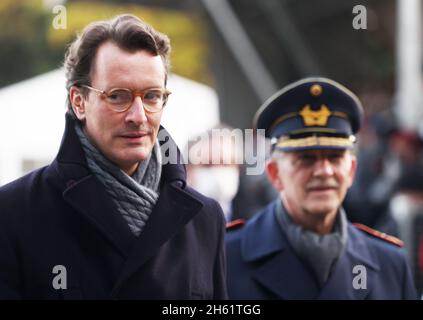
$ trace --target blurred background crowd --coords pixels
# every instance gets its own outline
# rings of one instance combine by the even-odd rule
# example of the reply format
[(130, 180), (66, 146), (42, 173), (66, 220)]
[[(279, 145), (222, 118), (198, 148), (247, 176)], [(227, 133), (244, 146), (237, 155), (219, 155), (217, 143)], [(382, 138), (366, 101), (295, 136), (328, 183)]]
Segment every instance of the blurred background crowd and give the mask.
[[(357, 177), (345, 201), (346, 212), (352, 222), (358, 222), (399, 237), (405, 242), (418, 290), (423, 291), (423, 111), (422, 51), (422, 7), (419, 0), (369, 0), (364, 3), (351, 0), (177, 0), (111, 0), (107, 1), (69, 0), (1, 0), (0, 5), (0, 186), (32, 170), (49, 163), (54, 158), (64, 127), (65, 99), (64, 76), (61, 67), (66, 46), (82, 28), (90, 22), (125, 12), (135, 14), (170, 37), (172, 45), (172, 74), (168, 86), (173, 93), (163, 116), (163, 123), (181, 148), (192, 148), (188, 141), (192, 136), (208, 134), (212, 128), (251, 128), (253, 115), (261, 104), (281, 87), (302, 77), (319, 75), (331, 78), (345, 85), (359, 96), (365, 109), (365, 124), (359, 136)], [(240, 218), (247, 219), (277, 196), (264, 175), (247, 175), (244, 164), (230, 164), (219, 166), (188, 164), (188, 174), (192, 185), (220, 201), (228, 221)], [(354, 29), (352, 22), (355, 16), (352, 9), (357, 5), (365, 5), (366, 29)], [(215, 145), (227, 154), (243, 146), (222, 143)], [(54, 27), (53, 20), (64, 12), (61, 28)]]

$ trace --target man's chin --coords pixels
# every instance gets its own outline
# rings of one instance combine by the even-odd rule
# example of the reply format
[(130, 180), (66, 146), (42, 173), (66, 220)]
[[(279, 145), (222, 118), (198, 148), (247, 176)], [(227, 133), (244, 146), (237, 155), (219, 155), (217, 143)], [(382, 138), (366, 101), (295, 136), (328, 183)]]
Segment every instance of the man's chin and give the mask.
[(338, 210), (338, 206), (332, 203), (331, 204), (325, 203), (311, 203), (309, 207), (310, 210), (307, 210), (317, 216), (326, 216), (329, 214), (333, 213), (333, 212)]
[(150, 155), (152, 151), (152, 148), (146, 147), (140, 147), (136, 148), (132, 148), (125, 153), (125, 157), (127, 161), (134, 162), (139, 162), (147, 159)]

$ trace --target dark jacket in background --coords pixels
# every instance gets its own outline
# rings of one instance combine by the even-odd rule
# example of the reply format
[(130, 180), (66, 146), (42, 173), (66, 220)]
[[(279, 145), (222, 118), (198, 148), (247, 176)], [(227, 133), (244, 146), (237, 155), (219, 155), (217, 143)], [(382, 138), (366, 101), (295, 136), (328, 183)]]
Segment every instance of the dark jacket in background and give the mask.
[[(144, 229), (138, 238), (133, 235), (103, 186), (89, 170), (71, 118), (67, 116), (65, 132), (58, 155), (51, 165), (44, 167), (0, 188), (0, 299), (79, 299), (226, 299), (224, 244), (224, 219), (219, 205), (214, 201), (201, 195), (186, 185), (186, 174), (184, 165), (163, 165), (159, 199)], [(67, 289), (54, 289), (52, 280), (61, 273), (53, 273), (54, 266), (66, 267)]]

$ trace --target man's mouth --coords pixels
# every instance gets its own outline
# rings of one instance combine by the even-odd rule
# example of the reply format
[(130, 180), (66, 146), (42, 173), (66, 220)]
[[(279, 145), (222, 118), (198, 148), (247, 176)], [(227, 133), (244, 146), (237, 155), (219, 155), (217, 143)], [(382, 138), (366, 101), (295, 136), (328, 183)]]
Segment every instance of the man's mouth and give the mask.
[(323, 191), (336, 190), (337, 188), (332, 186), (329, 186), (325, 187), (318, 187), (308, 188), (308, 191), (312, 191), (310, 192), (316, 191), (314, 192)]
[(310, 185), (306, 188), (307, 191), (312, 192), (320, 192), (333, 190), (337, 190), (339, 186), (338, 185), (336, 182), (333, 183)]
[(146, 131), (132, 131), (134, 132), (129, 132), (121, 134), (120, 137), (124, 139), (128, 142), (133, 143), (141, 143), (147, 137), (150, 135), (150, 132)]
[(140, 138), (149, 135), (149, 132), (145, 131), (137, 131), (135, 132), (130, 132), (122, 134), (121, 136), (127, 138)]

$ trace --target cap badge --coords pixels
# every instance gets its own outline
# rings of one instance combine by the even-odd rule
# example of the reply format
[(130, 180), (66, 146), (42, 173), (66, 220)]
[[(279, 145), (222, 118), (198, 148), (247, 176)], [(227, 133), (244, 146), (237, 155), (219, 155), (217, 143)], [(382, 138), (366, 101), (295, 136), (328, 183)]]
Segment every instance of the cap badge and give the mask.
[(327, 126), (328, 118), (331, 114), (331, 113), (328, 107), (324, 105), (321, 105), (320, 110), (315, 111), (311, 110), (311, 109), (310, 105), (307, 105), (298, 113), (302, 116), (305, 126)]
[(321, 86), (319, 84), (315, 84), (311, 86), (310, 91), (311, 95), (316, 97), (321, 95), (323, 90)]

